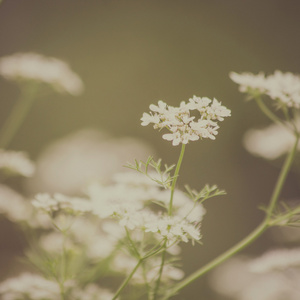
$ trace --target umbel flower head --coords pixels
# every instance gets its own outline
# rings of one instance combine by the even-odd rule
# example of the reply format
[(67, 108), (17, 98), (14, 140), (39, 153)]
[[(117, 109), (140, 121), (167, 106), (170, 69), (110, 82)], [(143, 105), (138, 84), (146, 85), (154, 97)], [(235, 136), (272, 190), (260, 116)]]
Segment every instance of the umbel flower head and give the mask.
[(17, 53), (12, 55), (0, 58), (0, 75), (9, 80), (32, 81), (36, 81), (46, 83), (59, 92), (64, 92), (76, 96), (81, 94), (83, 90), (83, 84), (78, 75), (71, 70), (67, 63), (56, 58), (50, 57), (46, 57), (42, 55), (34, 53)]
[(282, 105), (283, 104), (287, 106), (287, 107), (300, 108), (300, 76), (289, 72), (285, 73), (277, 70), (273, 74), (266, 76), (262, 72), (256, 75), (251, 73), (242, 73), (240, 74), (233, 72), (230, 73), (230, 77), (235, 83), (239, 84), (239, 88), (240, 92), (247, 93), (252, 96), (256, 95), (265, 94)]
[[(219, 128), (217, 121), (223, 121), (225, 117), (231, 116), (231, 111), (224, 106), (222, 106), (220, 102), (215, 99), (212, 100), (206, 97), (201, 98), (201, 97), (194, 96), (190, 98), (188, 103), (182, 101), (179, 107), (173, 107), (160, 100), (157, 106), (153, 104), (150, 105), (151, 113), (144, 113), (141, 119), (141, 125), (146, 126), (153, 122), (154, 129), (160, 129), (167, 128), (170, 133), (163, 134), (163, 139), (171, 141), (174, 146), (181, 144), (186, 144), (190, 141), (195, 141), (201, 138), (209, 138), (214, 140)], [(192, 110), (198, 112), (198, 118), (191, 115)]]

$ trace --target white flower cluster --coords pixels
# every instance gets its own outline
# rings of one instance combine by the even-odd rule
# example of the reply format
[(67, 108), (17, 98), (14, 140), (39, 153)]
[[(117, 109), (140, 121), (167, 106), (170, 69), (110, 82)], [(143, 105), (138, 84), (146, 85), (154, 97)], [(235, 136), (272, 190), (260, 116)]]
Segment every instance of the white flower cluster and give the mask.
[(70, 197), (57, 193), (52, 196), (46, 193), (41, 193), (36, 195), (34, 200), (32, 202), (33, 206), (46, 212), (53, 212), (61, 210), (65, 210), (69, 212), (76, 213), (85, 213), (91, 211), (91, 206), (89, 201), (82, 198)]
[(249, 267), (252, 272), (257, 273), (265, 273), (278, 270), (281, 271), (290, 268), (296, 267), (300, 268), (300, 248), (295, 248), (291, 249), (278, 249), (269, 251), (261, 256), (253, 260), (249, 263)]
[[(2, 300), (11, 300), (22, 299), (39, 300), (43, 299), (52, 300), (56, 300), (61, 298), (60, 289), (58, 283), (47, 279), (43, 277), (36, 274), (25, 272), (16, 277), (10, 278), (0, 283), (0, 294)], [(108, 289), (102, 288), (95, 284), (89, 284), (83, 289), (79, 288), (74, 281), (69, 281), (65, 283), (65, 284), (69, 290), (69, 294), (71, 299), (78, 300), (108, 300), (112, 299), (113, 295)]]
[(46, 279), (38, 275), (30, 273), (24, 273), (16, 277), (7, 279), (0, 284), (0, 294), (2, 300), (25, 299), (38, 300), (43, 299), (56, 300), (60, 298), (60, 292), (58, 284), (52, 281)]
[(35, 170), (35, 167), (32, 161), (30, 161), (26, 154), (24, 152), (16, 151), (8, 151), (1, 149), (0, 150), (0, 169), (7, 171), (12, 174), (16, 174), (28, 177), (32, 176)]
[[(189, 99), (189, 103), (181, 102), (179, 107), (168, 106), (166, 103), (160, 100), (157, 106), (153, 104), (150, 105), (151, 114), (145, 113), (141, 119), (141, 125), (146, 126), (153, 122), (155, 130), (156, 129), (166, 128), (171, 132), (163, 135), (163, 139), (171, 141), (174, 146), (181, 144), (186, 144), (190, 141), (195, 141), (200, 139), (198, 138), (209, 138), (214, 140), (219, 128), (217, 121), (223, 121), (225, 117), (231, 116), (231, 111), (228, 109), (215, 99), (212, 100), (206, 97), (201, 98), (199, 97), (193, 96), (193, 98)], [(191, 115), (192, 111), (196, 111), (200, 114), (199, 118), (195, 121), (196, 117)]]
[(300, 251), (298, 247), (294, 249), (280, 249), (270, 251), (257, 258), (252, 259), (246, 257), (238, 256), (229, 260), (212, 272), (210, 279), (211, 287), (221, 294), (231, 299), (242, 300), (279, 300), (283, 299), (298, 300), (300, 295), (300, 289), (299, 285), (300, 275)]
[(266, 77), (264, 73), (262, 73), (255, 75), (251, 73), (245, 73), (239, 74), (234, 72), (230, 73), (230, 78), (236, 83), (240, 85), (239, 90), (242, 92), (251, 94), (252, 96), (256, 94), (264, 94), (268, 95), (272, 99), (277, 101), (281, 104), (284, 104), (288, 107), (300, 108), (300, 76), (289, 72), (285, 73), (277, 70), (272, 74)]
[[(248, 151), (254, 155), (262, 157), (266, 159), (272, 160), (277, 158), (289, 152), (292, 148), (295, 142), (295, 137), (292, 131), (285, 127), (281, 125), (274, 123), (263, 129), (251, 129), (247, 131), (243, 139), (244, 146)], [(298, 118), (295, 123), (296, 127), (300, 129), (300, 119)], [(300, 142), (297, 149), (300, 150)]]
[[(169, 201), (170, 194), (169, 190), (161, 189), (159, 185), (153, 185), (153, 181), (146, 177), (148, 181), (148, 186), (145, 181), (142, 186), (135, 186), (134, 183), (130, 183), (130, 178), (134, 179), (135, 176), (131, 177), (130, 173), (121, 175), (115, 177), (120, 182), (109, 185), (102, 185), (97, 183), (91, 184), (86, 191), (92, 201), (93, 213), (97, 215), (102, 219), (111, 218), (116, 218), (121, 226), (131, 230), (140, 230), (146, 233), (154, 233), (161, 239), (166, 237), (170, 244), (177, 241), (200, 240), (199, 224), (205, 212), (203, 207), (200, 203), (195, 203), (183, 193), (175, 190), (173, 202), (173, 206), (174, 216), (167, 216), (167, 208)], [(128, 180), (122, 180), (125, 176)]]
[(79, 76), (72, 71), (68, 65), (68, 64), (58, 59), (51, 57), (47, 57), (34, 53), (18, 53), (0, 58), (0, 75), (9, 80), (32, 80), (46, 83), (50, 85), (59, 92), (66, 92), (72, 95), (76, 96), (81, 94), (83, 90), (83, 84)]

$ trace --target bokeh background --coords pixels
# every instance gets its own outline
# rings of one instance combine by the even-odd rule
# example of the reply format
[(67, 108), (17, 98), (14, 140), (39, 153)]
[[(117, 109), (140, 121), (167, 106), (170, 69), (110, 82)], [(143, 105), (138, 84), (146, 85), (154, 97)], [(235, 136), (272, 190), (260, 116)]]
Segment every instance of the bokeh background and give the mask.
[[(263, 217), (263, 213), (256, 208), (262, 203), (267, 203), (278, 174), (278, 164), (266, 162), (247, 153), (242, 146), (242, 138), (247, 129), (264, 127), (270, 123), (252, 102), (246, 102), (244, 96), (238, 92), (238, 88), (228, 77), (229, 71), (270, 72), (278, 70), (300, 73), (300, 3), (296, 0), (229, 0), (225, 1), (207, 0), (150, 0), (123, 0), (4, 0), (0, 6), (0, 56), (31, 51), (65, 60), (84, 81), (85, 93), (78, 98), (55, 94), (36, 102), (24, 124), (11, 145), (11, 149), (28, 151), (34, 160), (50, 143), (82, 128), (92, 128), (106, 132), (114, 138), (130, 137), (140, 139), (153, 147), (157, 157), (169, 164), (176, 163), (180, 149), (161, 139), (161, 134), (148, 127), (142, 127), (139, 120), (143, 112), (148, 110), (149, 105), (161, 99), (172, 105), (176, 105), (194, 95), (200, 96), (215, 97), (232, 111), (232, 117), (222, 122), (217, 140), (196, 142), (188, 145), (179, 181), (180, 186), (186, 183), (199, 190), (205, 183), (216, 184), (227, 191), (227, 195), (213, 199), (205, 204), (207, 213), (202, 226), (203, 246), (184, 246), (183, 265), (187, 274), (191, 272), (230, 247), (253, 229)], [(10, 222), (1, 219), (0, 234), (1, 278), (7, 277), (16, 255), (21, 253), (24, 243)], [(12, 108), (19, 94), (15, 85), (0, 78), (0, 127)], [(223, 299), (209, 290), (206, 275), (181, 293), (176, 299)], [(277, 243), (269, 232), (243, 252), (257, 254)], [(296, 198), (300, 192), (297, 175), (292, 172), (284, 189), (284, 198)]]

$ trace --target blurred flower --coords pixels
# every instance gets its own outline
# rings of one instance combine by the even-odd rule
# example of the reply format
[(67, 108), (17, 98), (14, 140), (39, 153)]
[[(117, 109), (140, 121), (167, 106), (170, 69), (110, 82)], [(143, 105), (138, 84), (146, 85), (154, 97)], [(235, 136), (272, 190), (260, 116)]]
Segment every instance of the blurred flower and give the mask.
[(37, 194), (32, 202), (33, 206), (34, 206), (38, 209), (51, 213), (59, 210), (66, 211), (72, 214), (75, 213), (75, 214), (80, 213), (85, 213), (91, 211), (91, 205), (89, 201), (85, 199), (81, 198), (74, 197), (70, 197), (57, 193), (52, 196), (46, 193), (41, 194)]
[(77, 288), (76, 288), (72, 290), (71, 298), (74, 300), (110, 300), (113, 298), (114, 294), (107, 289), (102, 288), (95, 284), (87, 284), (83, 289)]
[(32, 211), (30, 203), (26, 202), (26, 200), (19, 194), (10, 188), (4, 185), (0, 185), (0, 214), (1, 214), (5, 215), (8, 219), (14, 222), (18, 222), (25, 221), (29, 219), (30, 219)]
[(46, 279), (38, 275), (29, 273), (24, 273), (16, 277), (7, 279), (0, 284), (0, 295), (2, 295), (2, 300), (22, 299), (39, 300), (43, 299), (52, 300), (56, 300), (60, 298), (60, 292), (58, 284), (52, 281)]
[[(223, 121), (225, 117), (231, 116), (231, 111), (228, 109), (215, 99), (212, 101), (208, 98), (204, 97), (202, 98), (194, 96), (190, 99), (188, 105), (183, 101), (181, 102), (179, 107), (173, 107), (160, 100), (157, 106), (152, 104), (150, 106), (151, 114), (144, 113), (141, 119), (141, 125), (146, 126), (153, 122), (154, 126), (154, 129), (160, 129), (167, 128), (171, 133), (163, 134), (163, 139), (165, 139), (172, 142), (173, 146), (179, 145), (181, 143), (186, 144), (190, 141), (195, 141), (201, 138), (209, 138), (214, 140), (217, 134), (217, 130), (219, 127), (216, 121)], [(195, 116), (191, 116), (191, 111), (197, 110), (200, 115), (198, 120), (194, 122)]]
[(83, 90), (83, 84), (80, 78), (70, 68), (67, 63), (52, 57), (47, 57), (34, 53), (17, 53), (12, 55), (0, 58), (0, 75), (9, 80), (18, 80), (27, 81), (31, 80), (45, 83), (50, 85), (59, 92), (66, 92), (75, 96), (80, 95)]
[[(242, 257), (236, 257), (229, 260), (212, 272), (210, 279), (210, 286), (219, 293), (231, 299), (242, 300), (282, 300), (280, 299), (297, 300), (300, 296), (300, 290), (299, 286), (300, 272), (297, 255), (298, 249), (292, 250), (279, 250), (264, 254), (261, 258), (253, 259)], [(289, 254), (293, 254), (291, 258), (288, 258)], [(298, 262), (294, 266), (293, 262)]]
[(0, 150), (0, 168), (9, 174), (16, 175), (21, 175), (27, 177), (28, 177), (32, 176), (35, 170), (35, 167), (32, 161), (30, 161), (26, 154), (23, 152), (12, 151), (8, 151), (1, 149)]
[(272, 99), (280, 102), (280, 104), (284, 104), (289, 107), (300, 108), (300, 76), (289, 72), (285, 73), (277, 70), (272, 74), (265, 77), (264, 73), (260, 73), (256, 75), (249, 73), (244, 73), (240, 74), (233, 72), (230, 73), (230, 78), (235, 82), (240, 85), (239, 89), (241, 92), (248, 93), (252, 96), (258, 94), (266, 94)]
[(57, 141), (50, 145), (41, 155), (37, 161), (36, 172), (33, 178), (26, 182), (31, 193), (45, 192), (52, 193), (59, 192), (65, 194), (73, 194), (81, 191), (86, 184), (93, 180), (98, 179), (107, 180), (117, 172), (123, 169), (124, 162), (145, 156), (153, 150), (144, 143), (134, 138), (113, 138), (105, 134), (95, 130), (81, 130)]
[(190, 223), (176, 216), (175, 217), (167, 216), (161, 217), (154, 217), (144, 224), (146, 232), (150, 232), (159, 233), (162, 237), (167, 238), (170, 245), (173, 241), (181, 240), (186, 242), (190, 239), (199, 241), (201, 237), (200, 234), (199, 229)]
[[(244, 146), (248, 151), (254, 155), (263, 157), (263, 158), (272, 160), (277, 158), (284, 154), (289, 152), (292, 148), (295, 142), (295, 137), (292, 131), (287, 129), (283, 126), (276, 124), (272, 124), (264, 129), (258, 130), (252, 129), (246, 132), (243, 141)], [(299, 118), (296, 122), (297, 127), (300, 127)], [(300, 143), (298, 146), (298, 150), (300, 150)]]
[(274, 270), (283, 270), (287, 269), (291, 267), (300, 267), (300, 248), (295, 248), (293, 249), (278, 249), (269, 251), (260, 257), (253, 260), (249, 265), (251, 271), (257, 273), (266, 273)]
[[(141, 230), (148, 233), (155, 233), (161, 238), (167, 238), (169, 246), (173, 242), (180, 240), (186, 242), (190, 239), (195, 240), (200, 240), (199, 225), (206, 211), (201, 204), (195, 203), (182, 192), (176, 190), (174, 194), (173, 205), (173, 210), (174, 216), (168, 216), (166, 215), (170, 194), (170, 190), (161, 189), (160, 185), (153, 186), (152, 184), (140, 186), (134, 186), (130, 180), (126, 183), (122, 180), (123, 183), (113, 183), (110, 185), (103, 185), (98, 183), (94, 183), (88, 186), (86, 192), (91, 199), (93, 208), (93, 213), (104, 219), (112, 217), (119, 221), (120, 226), (128, 228), (130, 230)], [(138, 175), (146, 178), (151, 182), (143, 173)], [(120, 180), (120, 176), (115, 176), (116, 180)]]

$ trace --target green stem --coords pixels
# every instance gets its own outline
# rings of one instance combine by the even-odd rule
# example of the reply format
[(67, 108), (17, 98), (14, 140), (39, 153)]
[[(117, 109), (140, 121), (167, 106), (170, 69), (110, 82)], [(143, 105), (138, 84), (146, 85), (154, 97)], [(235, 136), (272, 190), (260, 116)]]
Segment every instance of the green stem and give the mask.
[(35, 86), (31, 86), (26, 89), (23, 89), (21, 93), (20, 98), (13, 108), (12, 112), (10, 114), (6, 120), (1, 130), (0, 137), (0, 148), (7, 148), (16, 134), (18, 130), (22, 124), (32, 105), (35, 99), (36, 88)]
[(164, 251), (162, 252), (161, 263), (159, 271), (158, 279), (157, 280), (154, 291), (154, 299), (152, 300), (156, 300), (158, 295), (158, 292), (160, 284), (162, 274), (164, 266), (165, 260), (166, 251), (166, 247), (167, 239), (164, 243), (163, 248), (164, 246)]
[(290, 129), (286, 124), (271, 111), (269, 109), (264, 103), (261, 99), (260, 97), (256, 97), (255, 100), (258, 106), (265, 115), (271, 120), (275, 123), (282, 125)]
[[(174, 174), (172, 183), (171, 188), (171, 192), (169, 206), (168, 215), (170, 216), (172, 215), (173, 205), (173, 200), (175, 188), (181, 165), (184, 156), (185, 148), (185, 144), (182, 144), (181, 151), (179, 157)], [(161, 262), (158, 279), (157, 280), (154, 291), (154, 300), (156, 300), (160, 284), (162, 274), (164, 266), (165, 261), (166, 249), (167, 239), (164, 243), (163, 247), (164, 249), (162, 253)]]
[(275, 187), (267, 210), (267, 214), (264, 220), (246, 237), (239, 242), (234, 246), (198, 270), (193, 273), (189, 276), (177, 284), (168, 293), (163, 299), (166, 300), (188, 285), (192, 282), (200, 277), (240, 251), (246, 247), (259, 237), (267, 228), (271, 226), (270, 221), (273, 212), (281, 192), (282, 188), (287, 176), (294, 158), (297, 151), (297, 147), (299, 139), (298, 134), (296, 137), (296, 141), (292, 150), (287, 157), (282, 168)]
[(112, 299), (113, 300), (117, 299), (117, 298), (120, 294), (122, 291), (126, 286), (136, 271), (139, 267), (143, 260), (144, 259), (140, 259), (132, 271), (128, 276), (123, 282), (117, 291)]
[(173, 197), (175, 189), (178, 176), (180, 169), (184, 154), (185, 150), (185, 144), (182, 144), (180, 155), (177, 163), (171, 188), (171, 193), (169, 207), (169, 213), (170, 217), (172, 215)]
[(281, 191), (286, 179), (288, 173), (290, 169), (296, 153), (297, 151), (298, 144), (299, 140), (299, 136), (300, 135), (296, 134), (296, 140), (294, 145), (289, 155), (288, 155), (282, 168), (279, 176), (274, 189), (267, 212), (267, 219), (271, 219), (270, 218), (273, 212), (279, 197)]

